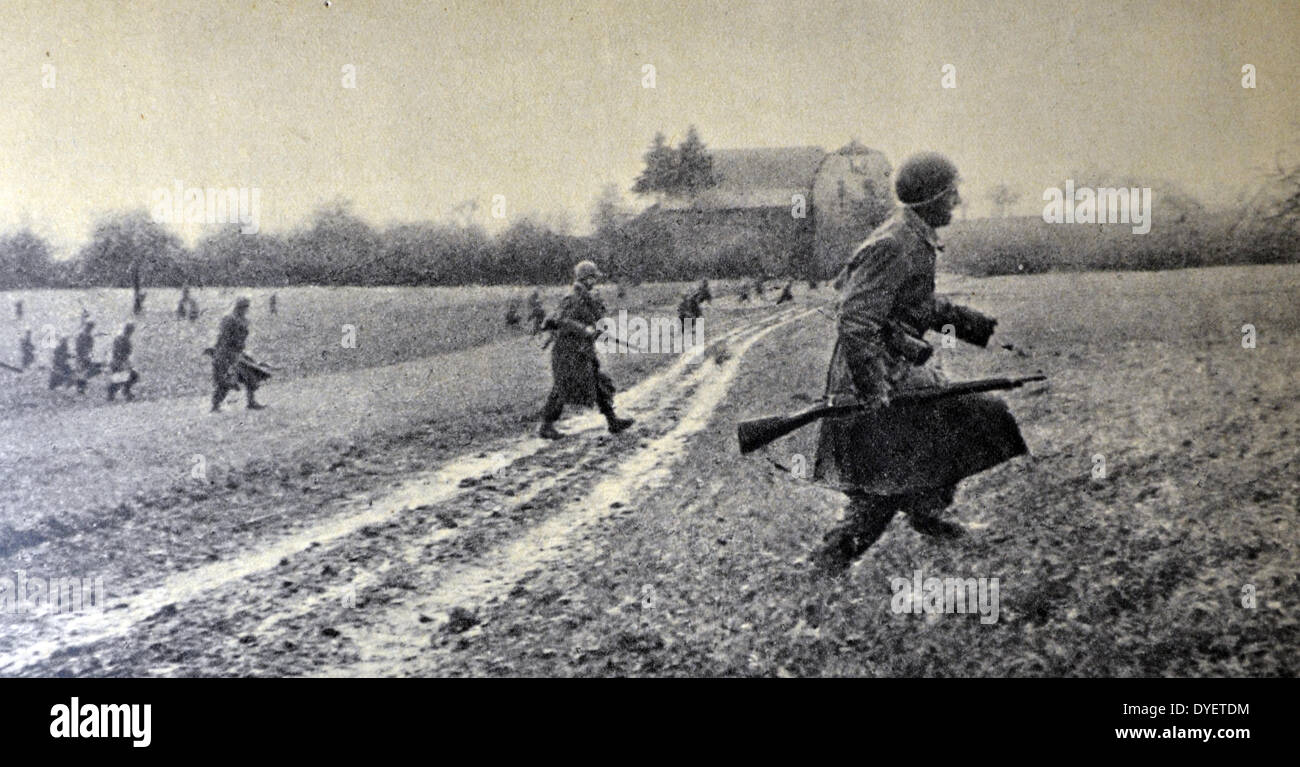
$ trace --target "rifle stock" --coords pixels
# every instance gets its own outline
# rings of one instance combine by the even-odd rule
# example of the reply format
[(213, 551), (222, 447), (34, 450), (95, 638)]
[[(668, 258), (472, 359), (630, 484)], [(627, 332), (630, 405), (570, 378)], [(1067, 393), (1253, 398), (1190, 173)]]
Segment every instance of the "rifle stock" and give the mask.
[[(833, 405), (819, 405), (789, 416), (773, 416), (743, 421), (737, 425), (737, 434), (741, 453), (746, 454), (757, 450), (786, 435), (820, 419), (854, 414), (868, 411), (869, 405), (857, 403)], [(1003, 378), (981, 379), (937, 387), (906, 390), (893, 394), (889, 404), (913, 404), (969, 394), (1018, 388), (1030, 382), (1047, 380), (1042, 374), (1013, 379)]]

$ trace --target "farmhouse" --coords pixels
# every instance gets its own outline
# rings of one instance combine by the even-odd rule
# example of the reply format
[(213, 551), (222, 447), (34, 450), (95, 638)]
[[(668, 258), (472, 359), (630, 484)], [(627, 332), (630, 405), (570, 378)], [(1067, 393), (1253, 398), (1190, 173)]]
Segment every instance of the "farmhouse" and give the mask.
[(774, 275), (803, 276), (825, 279), (836, 272), (853, 247), (887, 216), (893, 201), (890, 180), (892, 168), (883, 154), (854, 142), (830, 154), (817, 146), (710, 150), (717, 184), (689, 197), (664, 199), (642, 214), (664, 223), (671, 230), (675, 248), (736, 273), (767, 272)]

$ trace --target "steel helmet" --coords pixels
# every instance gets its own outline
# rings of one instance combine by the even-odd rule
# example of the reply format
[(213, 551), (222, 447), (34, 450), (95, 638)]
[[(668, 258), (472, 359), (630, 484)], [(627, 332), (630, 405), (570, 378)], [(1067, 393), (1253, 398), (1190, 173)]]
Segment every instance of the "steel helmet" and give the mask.
[(913, 206), (927, 203), (939, 198), (955, 185), (959, 179), (957, 168), (947, 157), (935, 152), (925, 152), (907, 158), (898, 169), (895, 179), (895, 189), (898, 200), (905, 205)]
[(591, 277), (599, 279), (603, 276), (595, 263), (589, 260), (585, 260), (577, 263), (574, 269), (575, 279), (580, 280)]

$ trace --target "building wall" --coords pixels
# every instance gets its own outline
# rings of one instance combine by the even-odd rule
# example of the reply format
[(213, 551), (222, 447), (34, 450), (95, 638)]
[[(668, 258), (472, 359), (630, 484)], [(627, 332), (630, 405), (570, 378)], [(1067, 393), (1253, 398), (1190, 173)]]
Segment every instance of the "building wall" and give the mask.
[(882, 153), (852, 154), (827, 154), (814, 179), (812, 197), (815, 234), (809, 267), (818, 279), (826, 279), (837, 273), (853, 250), (889, 213), (894, 203), (891, 180), (892, 168)]

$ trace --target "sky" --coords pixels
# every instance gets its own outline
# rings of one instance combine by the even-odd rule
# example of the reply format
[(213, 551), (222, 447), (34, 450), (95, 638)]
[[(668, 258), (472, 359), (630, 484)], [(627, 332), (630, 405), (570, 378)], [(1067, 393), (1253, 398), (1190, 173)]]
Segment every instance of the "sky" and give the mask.
[[(0, 233), (28, 225), (66, 256), (87, 239), (96, 218), (113, 210), (153, 207), (160, 189), (205, 187), (259, 189), (261, 231), (288, 231), (327, 201), (344, 199), (373, 224), (450, 219), (458, 204), (477, 200), (476, 221), (491, 229), (530, 214), (585, 230), (591, 202), (608, 182), (628, 191), (655, 131), (678, 141), (692, 123), (712, 148), (816, 145), (831, 151), (855, 138), (897, 162), (915, 151), (942, 150), (957, 162), (975, 216), (987, 210), (987, 189), (1002, 182), (1023, 194), (1017, 213), (1041, 212), (1042, 190), (1083, 174), (1178, 185), (1211, 205), (1228, 204), (1280, 156), (1296, 158), (1300, 135), (1300, 4), (1297, 0), (1052, 2), (991, 0), (731, 2), (600, 0), (480, 0), (473, 2), (323, 0), (0, 0)], [(1255, 67), (1256, 88), (1242, 88), (1242, 66)], [(173, 227), (190, 243), (201, 233), (196, 224)], [(492, 218), (494, 195), (504, 196), (504, 218)], [(942, 88), (945, 65), (951, 65), (957, 87)]]

